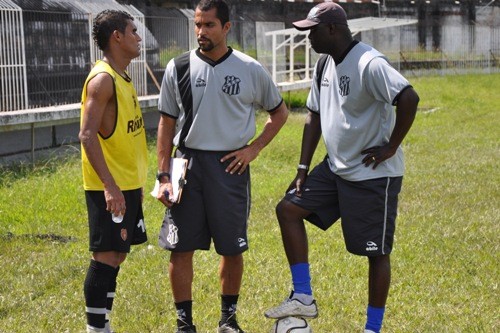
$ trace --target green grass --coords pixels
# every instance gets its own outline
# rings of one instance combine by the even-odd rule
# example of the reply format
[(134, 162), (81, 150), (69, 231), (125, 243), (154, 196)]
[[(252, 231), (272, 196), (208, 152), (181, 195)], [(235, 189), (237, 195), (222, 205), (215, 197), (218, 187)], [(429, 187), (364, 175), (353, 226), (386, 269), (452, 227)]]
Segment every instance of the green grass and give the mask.
[[(407, 169), (401, 195), (395, 246), (392, 257), (393, 275), (385, 322), (385, 332), (496, 332), (500, 331), (499, 258), (500, 175), (497, 164), (500, 159), (500, 75), (419, 78), (411, 80), (421, 97), (420, 109), (413, 127), (404, 143)], [(32, 168), (28, 165), (0, 169), (0, 332), (83, 332), (85, 325), (84, 305), (82, 287), (88, 262), (86, 209), (81, 182), (79, 154), (55, 158)], [(294, 112), (280, 134), (252, 165), (253, 203), (249, 227), (250, 249), (245, 255), (245, 273), (239, 307), (240, 324), (250, 333), (269, 332), (272, 323), (261, 315), (265, 309), (282, 301), (290, 289), (290, 278), (273, 209), (294, 175), (298, 158), (304, 113)], [(119, 333), (174, 332), (175, 314), (167, 273), (168, 254), (156, 245), (163, 212), (162, 206), (148, 195), (144, 204), (150, 242), (133, 248), (121, 270), (113, 320), (114, 327)], [(320, 318), (310, 321), (315, 333), (362, 332), (367, 295), (367, 263), (365, 258), (353, 256), (345, 251), (340, 228), (337, 224), (325, 233), (308, 226), (313, 283), (320, 310)], [(217, 268), (219, 259), (213, 251), (199, 252), (195, 255), (194, 316), (200, 332), (213, 332), (219, 317)], [(149, 187), (153, 185), (156, 163), (154, 138), (150, 138)], [(316, 163), (324, 156), (322, 144), (314, 158)], [(265, 116), (260, 114), (259, 123), (261, 127)]]

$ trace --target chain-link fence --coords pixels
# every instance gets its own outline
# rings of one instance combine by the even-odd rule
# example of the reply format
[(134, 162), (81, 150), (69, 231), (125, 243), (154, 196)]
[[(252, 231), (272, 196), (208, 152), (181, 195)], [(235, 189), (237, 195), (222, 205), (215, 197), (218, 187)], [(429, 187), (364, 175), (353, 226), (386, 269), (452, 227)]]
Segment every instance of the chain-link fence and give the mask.
[[(56, 105), (78, 103), (84, 81), (94, 61), (100, 57), (91, 38), (91, 30), (93, 19), (99, 10), (113, 8), (129, 11), (136, 20), (139, 32), (143, 37), (143, 54), (128, 67), (140, 96), (158, 94), (165, 67), (168, 61), (177, 55), (197, 46), (193, 21), (194, 11), (189, 9), (159, 8), (145, 15), (132, 6), (121, 5), (113, 0), (0, 0), (0, 112), (11, 111)], [(439, 50), (422, 46), (422, 39), (415, 25), (362, 32), (358, 37), (386, 54), (394, 65), (407, 75), (482, 73), (500, 72), (500, 28), (496, 25), (474, 25), (455, 24), (440, 27), (441, 43)], [(264, 34), (269, 31), (283, 29), (285, 24), (277, 21), (276, 17), (269, 21), (256, 21), (250, 17), (239, 17), (232, 24), (227, 44), (256, 58), (272, 72), (271, 39)], [(289, 55), (281, 51), (277, 65), (282, 70), (304, 67), (305, 62), (298, 47), (292, 65)]]
[(449, 25), (440, 27), (441, 42), (439, 48), (434, 48), (430, 42), (423, 46), (417, 37), (417, 27), (413, 25), (391, 28), (380, 31), (363, 32), (360, 37), (364, 41), (372, 45), (386, 55), (394, 66), (407, 76), (448, 75), (476, 73), (500, 73), (500, 27), (469, 25)]

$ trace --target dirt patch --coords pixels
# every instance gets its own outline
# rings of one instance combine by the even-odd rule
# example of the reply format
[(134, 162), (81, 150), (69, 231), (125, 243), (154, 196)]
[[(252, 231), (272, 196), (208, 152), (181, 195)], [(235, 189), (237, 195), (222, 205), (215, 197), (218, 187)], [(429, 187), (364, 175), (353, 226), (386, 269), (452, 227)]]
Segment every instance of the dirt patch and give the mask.
[(12, 233), (9, 232), (5, 234), (0, 237), (7, 240), (16, 239), (24, 239), (39, 240), (46, 241), (54, 243), (67, 243), (72, 242), (77, 240), (75, 237), (71, 236), (67, 236), (54, 234), (50, 233), (46, 234), (26, 234), (16, 235)]

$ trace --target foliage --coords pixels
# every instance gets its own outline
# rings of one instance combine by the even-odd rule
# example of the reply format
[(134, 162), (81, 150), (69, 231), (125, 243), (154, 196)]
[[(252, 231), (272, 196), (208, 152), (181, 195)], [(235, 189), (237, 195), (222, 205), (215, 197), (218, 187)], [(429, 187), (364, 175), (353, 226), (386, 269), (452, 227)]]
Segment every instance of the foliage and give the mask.
[[(404, 143), (407, 168), (400, 201), (395, 247), (392, 257), (393, 277), (385, 320), (385, 332), (496, 332), (500, 331), (498, 286), (500, 191), (499, 154), (500, 100), (494, 97), (500, 89), (500, 75), (463, 76), (422, 78), (411, 80), (421, 99), (420, 108), (413, 126)], [(84, 303), (82, 288), (89, 259), (85, 202), (82, 188), (79, 154), (58, 158), (33, 167), (23, 166), (0, 169), (0, 259), (3, 271), (0, 275), (0, 332), (83, 332), (85, 325)], [(252, 164), (252, 211), (249, 223), (250, 250), (245, 254), (245, 272), (239, 306), (239, 324), (249, 332), (268, 332), (273, 322), (262, 317), (264, 310), (285, 299), (292, 285), (273, 209), (294, 176), (299, 154), (304, 112), (293, 112), (277, 137)], [(173, 332), (175, 323), (175, 313), (168, 278), (168, 253), (158, 248), (157, 237), (164, 209), (154, 198), (146, 194), (144, 205), (149, 240), (147, 244), (134, 247), (121, 268), (112, 321), (116, 331), (124, 333)], [(367, 298), (367, 263), (365, 258), (353, 256), (345, 251), (340, 224), (335, 224), (327, 233), (307, 225), (314, 290), (320, 310), (320, 317), (309, 322), (315, 332), (361, 332), (364, 324)], [(212, 249), (195, 255), (194, 317), (200, 332), (214, 331), (219, 317), (218, 257)], [(152, 188), (156, 166), (154, 138), (149, 138), (150, 164), (147, 193)], [(325, 155), (324, 148), (321, 144), (314, 158), (315, 164)], [(265, 122), (266, 112), (260, 112), (258, 118), (260, 130)]]
[(160, 52), (160, 68), (165, 68), (169, 61), (177, 56), (181, 54), (186, 51), (182, 48), (178, 47), (168, 47), (170, 48), (162, 49)]
[(253, 48), (251, 49), (244, 49), (242, 45), (241, 45), (235, 40), (228, 40), (228, 46), (229, 46), (235, 50), (237, 50), (243, 52), (247, 55), (255, 59), (257, 59), (257, 50)]
[(286, 92), (283, 94), (283, 98), (289, 109), (304, 109), (306, 105), (307, 99), (309, 93), (309, 89), (305, 89), (307, 90), (302, 90), (290, 91)]

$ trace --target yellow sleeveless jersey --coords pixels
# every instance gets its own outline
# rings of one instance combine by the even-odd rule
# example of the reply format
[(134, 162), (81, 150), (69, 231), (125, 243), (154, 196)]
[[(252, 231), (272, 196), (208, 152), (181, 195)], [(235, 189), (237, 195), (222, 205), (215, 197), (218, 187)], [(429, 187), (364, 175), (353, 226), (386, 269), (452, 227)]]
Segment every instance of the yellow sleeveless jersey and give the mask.
[[(87, 97), (87, 86), (89, 81), (99, 73), (107, 73), (113, 78), (117, 107), (117, 119), (114, 131), (109, 137), (103, 138), (99, 133), (98, 137), (104, 156), (107, 165), (116, 183), (121, 190), (129, 190), (141, 188), (145, 185), (147, 173), (147, 152), (144, 122), (135, 89), (131, 81), (125, 79), (113, 70), (111, 66), (103, 61), (98, 61), (87, 77), (82, 93), (81, 116), (85, 111), (85, 104)], [(91, 165), (82, 145), (82, 160), (83, 182), (84, 190), (104, 190), (104, 185)]]

